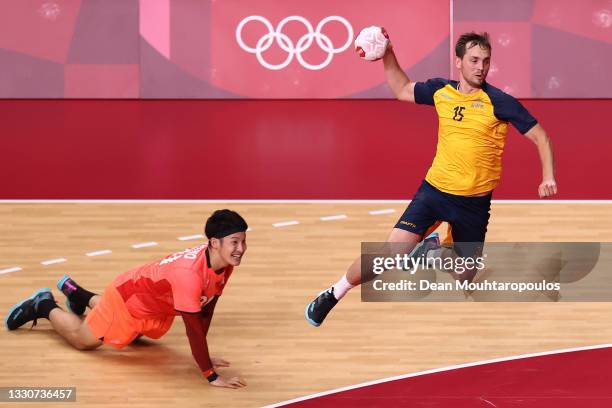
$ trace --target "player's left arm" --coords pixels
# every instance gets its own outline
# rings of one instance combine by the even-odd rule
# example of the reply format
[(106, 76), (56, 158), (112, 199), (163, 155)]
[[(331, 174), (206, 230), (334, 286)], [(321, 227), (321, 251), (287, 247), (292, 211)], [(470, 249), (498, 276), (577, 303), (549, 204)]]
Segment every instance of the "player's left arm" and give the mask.
[(245, 385), (244, 381), (238, 378), (226, 379), (216, 374), (215, 368), (229, 366), (228, 362), (222, 359), (210, 358), (206, 337), (211, 323), (218, 297), (217, 295), (202, 308), (200, 302), (201, 288), (189, 269), (182, 270), (177, 268), (171, 276), (171, 282), (174, 306), (175, 310), (180, 313), (183, 320), (193, 356), (201, 371), (212, 385), (233, 388), (238, 388)]
[(541, 162), (542, 170), (542, 181), (539, 186), (538, 191), (540, 198), (549, 197), (557, 194), (557, 184), (555, 178), (554, 159), (551, 141), (545, 131), (535, 118), (530, 113), (517, 99), (508, 94), (494, 88), (491, 88), (489, 96), (494, 105), (494, 112), (495, 116), (502, 120), (510, 122), (520, 133), (524, 135), (536, 144)]
[(554, 196), (557, 192), (557, 184), (555, 179), (554, 158), (552, 146), (552, 143), (546, 132), (538, 122), (530, 130), (525, 133), (525, 136), (531, 140), (537, 146), (542, 168), (542, 181), (538, 189), (540, 198)]
[(206, 339), (216, 301), (215, 297), (207, 306), (210, 312), (206, 319), (203, 317), (201, 312), (191, 312), (179, 311), (184, 321), (186, 332), (194, 358), (204, 376), (207, 377), (214, 373), (214, 364), (209, 354), (208, 345)]
[[(202, 310), (200, 314), (204, 336), (205, 338), (208, 333), (214, 312), (216, 304), (218, 300), (218, 296), (215, 296)], [(210, 356), (210, 360), (214, 369), (221, 367), (229, 367), (230, 363), (222, 358)]]

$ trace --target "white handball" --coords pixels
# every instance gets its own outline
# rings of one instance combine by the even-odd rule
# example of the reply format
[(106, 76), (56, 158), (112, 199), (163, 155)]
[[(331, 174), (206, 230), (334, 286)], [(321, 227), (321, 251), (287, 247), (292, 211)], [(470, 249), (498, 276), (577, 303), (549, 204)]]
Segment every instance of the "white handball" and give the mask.
[(355, 50), (361, 58), (370, 61), (375, 61), (381, 59), (384, 55), (389, 45), (389, 38), (387, 33), (383, 27), (371, 26), (361, 30), (355, 41)]

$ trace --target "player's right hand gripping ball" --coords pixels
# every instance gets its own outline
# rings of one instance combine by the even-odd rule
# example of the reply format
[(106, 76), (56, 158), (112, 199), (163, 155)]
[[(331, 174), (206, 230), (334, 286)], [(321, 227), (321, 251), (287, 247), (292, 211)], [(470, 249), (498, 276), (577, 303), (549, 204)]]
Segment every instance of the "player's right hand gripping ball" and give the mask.
[(355, 50), (361, 58), (370, 61), (375, 61), (381, 59), (384, 55), (389, 45), (389, 36), (383, 27), (371, 26), (361, 30), (355, 41)]

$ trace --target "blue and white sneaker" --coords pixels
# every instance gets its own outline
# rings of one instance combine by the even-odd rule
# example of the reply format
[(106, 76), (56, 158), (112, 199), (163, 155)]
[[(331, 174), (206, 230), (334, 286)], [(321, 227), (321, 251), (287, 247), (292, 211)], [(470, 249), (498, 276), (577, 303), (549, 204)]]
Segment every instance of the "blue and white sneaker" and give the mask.
[(49, 299), (55, 301), (51, 290), (47, 288), (44, 288), (39, 290), (30, 297), (13, 306), (9, 311), (5, 319), (5, 323), (7, 330), (14, 330), (22, 326), (28, 322), (33, 321), (33, 328), (37, 323), (37, 319), (41, 317), (38, 313), (38, 307), (41, 301), (45, 299)]
[(330, 311), (338, 302), (333, 293), (334, 288), (332, 287), (324, 291), (319, 294), (318, 297), (308, 304), (305, 310), (305, 317), (310, 324), (316, 327), (320, 326)]

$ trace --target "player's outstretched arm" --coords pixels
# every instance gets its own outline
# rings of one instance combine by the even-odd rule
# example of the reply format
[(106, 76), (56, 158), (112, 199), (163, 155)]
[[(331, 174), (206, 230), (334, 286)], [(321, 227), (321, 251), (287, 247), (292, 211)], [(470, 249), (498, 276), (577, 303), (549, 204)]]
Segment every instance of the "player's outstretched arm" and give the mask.
[(355, 50), (361, 58), (370, 61), (377, 61), (383, 59), (384, 68), (387, 81), (396, 98), (403, 101), (415, 102), (414, 89), (415, 83), (411, 81), (401, 68), (394, 53), (388, 34), (383, 27), (374, 26), (370, 26), (361, 30), (355, 41)]
[(557, 193), (557, 184), (555, 179), (554, 164), (554, 159), (551, 141), (543, 128), (540, 124), (536, 124), (524, 135), (536, 144), (541, 162), (542, 170), (542, 181), (538, 189), (539, 196), (542, 198), (552, 196)]
[(397, 99), (403, 101), (415, 102), (414, 90), (415, 82), (411, 81), (399, 64), (390, 44), (383, 58), (384, 69), (388, 85), (391, 89)]
[(227, 378), (216, 373), (215, 369), (218, 367), (228, 367), (230, 363), (222, 359), (210, 357), (206, 337), (211, 323), (218, 297), (214, 297), (201, 311), (200, 313), (196, 313), (179, 311), (185, 324), (186, 332), (189, 341), (193, 356), (201, 370), (203, 374), (212, 386), (231, 388), (240, 388), (246, 386), (246, 382), (237, 377)]

